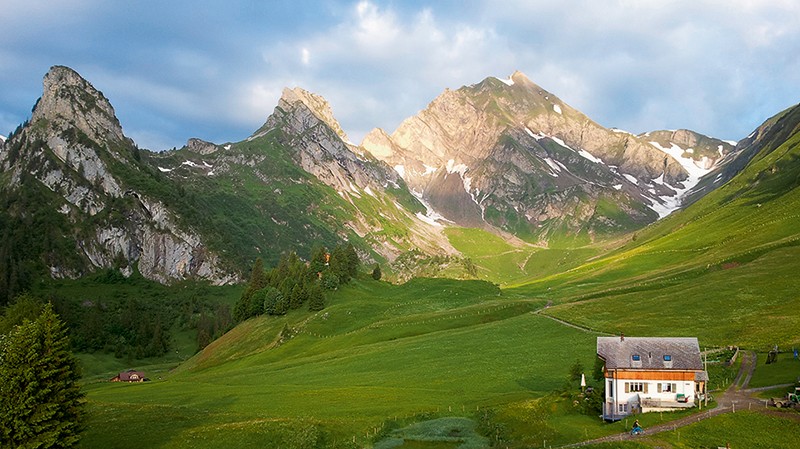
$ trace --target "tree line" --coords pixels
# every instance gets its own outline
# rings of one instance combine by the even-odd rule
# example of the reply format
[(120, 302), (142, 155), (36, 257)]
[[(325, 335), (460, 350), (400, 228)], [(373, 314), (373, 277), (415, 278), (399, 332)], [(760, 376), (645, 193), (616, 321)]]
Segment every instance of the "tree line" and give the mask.
[(281, 256), (278, 265), (266, 272), (260, 257), (256, 260), (250, 274), (248, 284), (234, 308), (234, 318), (239, 322), (260, 315), (284, 315), (290, 310), (306, 306), (310, 312), (325, 309), (325, 290), (335, 290), (341, 285), (348, 283), (356, 274), (361, 262), (352, 243), (337, 245), (331, 252), (323, 246), (315, 246), (308, 262), (303, 261), (294, 251)]

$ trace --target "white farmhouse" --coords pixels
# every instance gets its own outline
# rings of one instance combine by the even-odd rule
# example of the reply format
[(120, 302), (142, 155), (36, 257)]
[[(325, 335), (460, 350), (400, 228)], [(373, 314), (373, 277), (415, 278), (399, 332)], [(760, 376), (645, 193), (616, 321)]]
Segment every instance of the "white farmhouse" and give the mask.
[(668, 338), (642, 337), (597, 337), (597, 355), (604, 361), (605, 395), (603, 414), (605, 420), (618, 420), (630, 414), (657, 411), (666, 411), (693, 407), (706, 392), (708, 376), (704, 370), (697, 338), (672, 337)]

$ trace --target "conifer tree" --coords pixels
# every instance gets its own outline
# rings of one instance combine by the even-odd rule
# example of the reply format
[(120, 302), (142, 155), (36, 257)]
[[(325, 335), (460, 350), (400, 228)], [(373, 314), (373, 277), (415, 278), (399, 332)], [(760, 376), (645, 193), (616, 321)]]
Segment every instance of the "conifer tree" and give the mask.
[(309, 311), (319, 311), (325, 309), (325, 302), (324, 293), (320, 284), (318, 283), (313, 283), (308, 287), (309, 297), (308, 302), (309, 300)]
[(268, 283), (268, 279), (263, 266), (263, 262), (261, 258), (257, 258), (252, 269), (247, 288), (243, 292), (241, 297), (237, 302), (234, 308), (234, 317), (238, 323), (263, 312), (263, 305), (261, 312), (258, 312), (258, 306), (253, 303), (252, 297), (258, 291), (266, 287)]
[(331, 254), (330, 263), (330, 270), (338, 279), (341, 284), (346, 284), (351, 279), (348, 256), (344, 246), (340, 245), (335, 247)]
[(301, 307), (304, 301), (304, 296), (303, 287), (299, 284), (295, 284), (291, 291), (290, 296), (289, 305), (291, 309), (297, 309)]
[(372, 278), (375, 280), (380, 280), (382, 276), (382, 273), (379, 264), (376, 263), (373, 269), (372, 274)]
[(77, 383), (79, 377), (76, 360), (69, 350), (69, 342), (63, 325), (49, 303), (35, 321), (27, 321), (6, 335), (0, 336), (0, 409), (0, 447), (63, 448), (75, 446), (78, 442), (83, 411), (82, 394)]

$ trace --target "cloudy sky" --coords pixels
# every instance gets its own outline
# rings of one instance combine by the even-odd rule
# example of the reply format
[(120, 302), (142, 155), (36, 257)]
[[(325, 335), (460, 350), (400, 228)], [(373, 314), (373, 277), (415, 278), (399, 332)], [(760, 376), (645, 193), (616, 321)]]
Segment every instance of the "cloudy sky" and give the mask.
[(403, 119), (421, 110), (444, 89), (473, 84), (489, 76), (506, 77), (516, 69), (601, 124), (638, 133), (656, 129), (688, 128), (723, 139), (739, 140), (767, 118), (800, 100), (800, 2), (789, 0), (621, 0), (352, 1), (326, 0), (222, 1), (4, 0), (0, 13), (0, 133), (5, 135), (30, 116), (30, 109), (41, 93), (41, 80), (51, 65), (67, 65), (78, 71), (110, 99), (125, 130), (141, 147), (159, 150), (183, 145), (190, 136), (219, 143), (245, 139), (267, 119), (285, 86), (299, 86), (326, 97), (351, 140), (358, 142), (374, 126), (393, 131)]

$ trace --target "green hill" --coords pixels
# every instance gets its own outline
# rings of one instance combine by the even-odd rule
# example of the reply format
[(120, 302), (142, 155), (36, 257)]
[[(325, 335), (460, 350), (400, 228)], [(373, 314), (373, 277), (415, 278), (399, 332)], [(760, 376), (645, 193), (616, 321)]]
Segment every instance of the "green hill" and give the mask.
[(796, 275), (800, 234), (800, 158), (799, 109), (795, 108), (771, 119), (760, 131), (760, 137), (751, 144), (754, 150), (751, 161), (739, 175), (688, 208), (634, 234), (626, 245), (579, 267), (525, 284), (515, 289), (517, 293), (549, 300), (561, 304), (548, 310), (549, 314), (593, 328), (635, 335), (696, 335), (710, 344), (736, 344), (765, 350), (776, 344), (783, 347), (797, 345), (800, 337), (794, 330), (800, 325), (800, 317), (797, 313), (799, 279)]
[[(115, 440), (136, 441), (148, 447), (220, 447), (225, 444), (239, 446), (258, 443), (262, 447), (359, 447), (374, 441), (377, 433), (396, 422), (414, 422), (428, 416), (474, 416), (477, 408), (539, 400), (564, 384), (570, 366), (577, 358), (587, 367), (593, 362), (594, 336), (529, 312), (543, 306), (542, 302), (507, 297), (488, 282), (417, 279), (400, 286), (372, 281), (358, 281), (335, 294), (325, 310), (312, 315), (298, 311), (281, 318), (261, 317), (245, 322), (215, 342), (163, 381), (139, 385), (94, 384), (87, 386), (94, 416), (84, 442), (86, 447), (115, 447)], [(111, 429), (121, 416), (128, 416), (125, 427)], [(148, 426), (166, 419), (171, 425)]]

